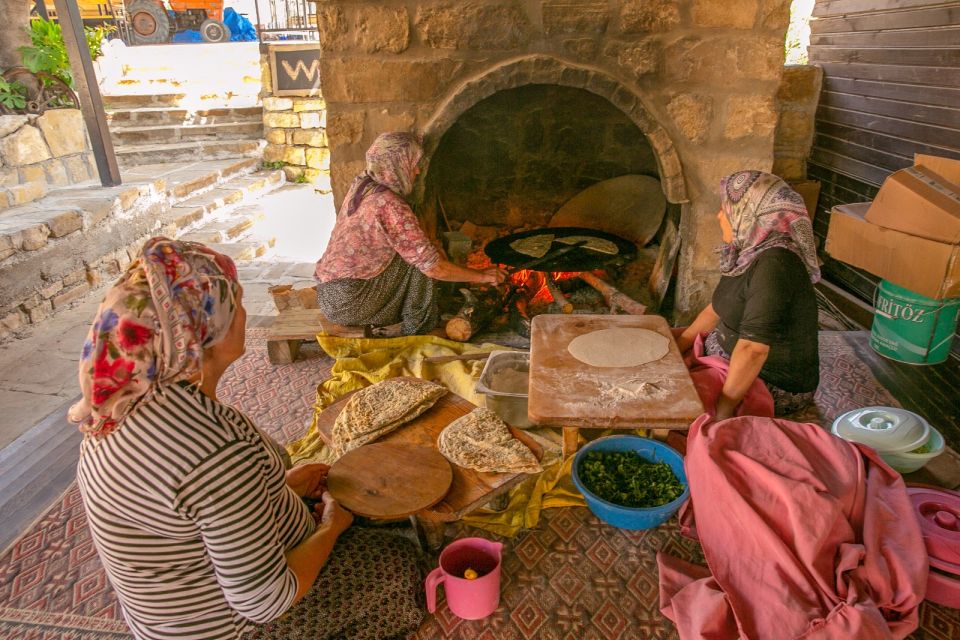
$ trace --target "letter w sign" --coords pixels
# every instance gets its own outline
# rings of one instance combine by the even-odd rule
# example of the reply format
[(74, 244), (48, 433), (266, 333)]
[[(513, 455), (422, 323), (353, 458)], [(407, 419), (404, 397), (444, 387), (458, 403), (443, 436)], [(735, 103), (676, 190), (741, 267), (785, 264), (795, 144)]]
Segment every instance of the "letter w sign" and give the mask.
[(271, 46), (269, 50), (272, 80), (273, 80), (273, 96), (303, 96), (320, 95), (320, 49), (318, 44), (311, 45), (287, 45)]

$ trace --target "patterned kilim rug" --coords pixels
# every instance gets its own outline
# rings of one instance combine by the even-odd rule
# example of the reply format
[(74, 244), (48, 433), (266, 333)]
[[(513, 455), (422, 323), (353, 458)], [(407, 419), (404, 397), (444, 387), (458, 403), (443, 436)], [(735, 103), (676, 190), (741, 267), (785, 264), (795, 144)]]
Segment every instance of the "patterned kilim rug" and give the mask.
[[(442, 603), (435, 616), (427, 616), (415, 639), (430, 640), (447, 638), (493, 640), (570, 639), (656, 639), (677, 637), (673, 627), (658, 611), (658, 583), (655, 555), (659, 550), (696, 562), (703, 561), (697, 544), (680, 537), (673, 522), (651, 531), (628, 532), (601, 524), (585, 507), (545, 510), (538, 528), (506, 541), (501, 608), (483, 621), (460, 621)], [(82, 640), (130, 638), (114, 597), (92, 546), (79, 494), (74, 484), (0, 559), (0, 637), (4, 640)], [(290, 365), (271, 367), (266, 358), (264, 330), (253, 329), (248, 333), (248, 352), (223, 379), (222, 397), (240, 408), (282, 442), (299, 437), (310, 418), (315, 385), (326, 376), (332, 361), (319, 355)], [(871, 404), (895, 404), (837, 333), (821, 336), (822, 379), (817, 410), (804, 418), (824, 424), (848, 409)], [(921, 627), (912, 637), (918, 640), (944, 640), (960, 638), (960, 611), (925, 603), (921, 609)], [(490, 534), (458, 525), (447, 532), (454, 536)]]

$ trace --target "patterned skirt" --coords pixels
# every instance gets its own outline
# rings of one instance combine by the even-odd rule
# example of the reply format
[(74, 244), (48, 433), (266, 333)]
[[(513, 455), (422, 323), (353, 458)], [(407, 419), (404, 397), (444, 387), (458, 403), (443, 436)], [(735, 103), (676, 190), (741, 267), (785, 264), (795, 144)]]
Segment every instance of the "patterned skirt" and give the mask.
[(367, 529), (354, 526), (341, 535), (313, 587), (303, 599), (277, 620), (257, 627), (253, 632), (244, 636), (244, 640), (374, 640), (404, 638), (418, 629), (424, 615), (422, 600), (424, 591), (416, 547), (407, 539), (385, 530)]
[[(767, 388), (770, 392), (774, 402), (774, 412), (776, 416), (786, 416), (797, 412), (807, 407), (814, 402), (815, 391), (796, 393), (784, 390), (764, 381)], [(707, 337), (704, 343), (705, 355), (718, 356), (729, 361), (730, 356), (722, 347), (719, 342), (718, 332), (714, 330)]]
[(342, 278), (317, 285), (317, 298), (320, 309), (326, 318), (335, 323), (346, 326), (379, 327), (400, 323), (402, 335), (414, 335), (427, 333), (436, 327), (439, 318), (435, 282), (397, 255), (382, 273), (369, 279)]

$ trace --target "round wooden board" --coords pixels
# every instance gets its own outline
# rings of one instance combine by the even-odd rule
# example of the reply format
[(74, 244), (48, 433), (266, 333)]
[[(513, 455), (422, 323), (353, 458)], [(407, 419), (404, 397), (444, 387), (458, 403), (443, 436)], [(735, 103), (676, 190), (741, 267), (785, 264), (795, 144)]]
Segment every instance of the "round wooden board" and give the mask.
[(666, 209), (666, 200), (658, 179), (644, 175), (625, 175), (594, 184), (572, 198), (557, 211), (549, 223), (549, 227), (579, 226), (596, 229), (630, 240), (642, 248), (654, 237), (662, 222)]
[(430, 507), (441, 501), (449, 490), (453, 479), (453, 472), (449, 462), (436, 450), (427, 447), (403, 443), (385, 442), (366, 445), (348, 452), (332, 465), (327, 478), (327, 487), (333, 497), (345, 508), (358, 515), (378, 519), (398, 519), (412, 515)]

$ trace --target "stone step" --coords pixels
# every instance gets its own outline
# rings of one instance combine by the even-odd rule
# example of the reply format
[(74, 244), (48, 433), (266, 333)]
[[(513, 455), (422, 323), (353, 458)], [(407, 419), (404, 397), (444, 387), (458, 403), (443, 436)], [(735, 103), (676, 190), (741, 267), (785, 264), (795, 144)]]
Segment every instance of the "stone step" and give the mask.
[(102, 95), (104, 107), (109, 110), (114, 109), (132, 109), (144, 107), (177, 107), (182, 100), (186, 97), (186, 93), (179, 92), (175, 93), (139, 93)]
[(114, 110), (149, 107), (180, 107), (196, 109), (211, 108), (241, 108), (259, 106), (259, 90), (248, 93), (241, 93), (230, 87), (220, 88), (201, 87), (191, 88), (180, 87), (177, 91), (159, 92), (150, 90), (108, 93), (103, 94), (105, 109)]
[(169, 235), (176, 235), (195, 227), (203, 221), (224, 208), (247, 199), (254, 199), (283, 184), (284, 180), (283, 172), (279, 170), (259, 172), (233, 179), (205, 192), (174, 204), (168, 212), (161, 216), (161, 225)]
[(200, 125), (245, 122), (262, 122), (262, 108), (258, 106), (252, 107), (229, 107), (194, 109), (190, 109), (178, 107), (149, 107), (113, 110), (107, 113), (108, 122), (112, 125), (125, 126), (189, 125), (193, 124)]
[(237, 209), (226, 216), (203, 224), (196, 229), (181, 236), (180, 239), (208, 244), (215, 243), (223, 243), (238, 240), (251, 231), (257, 223), (263, 221), (266, 217), (265, 212), (259, 207), (255, 205), (249, 205)]
[(223, 243), (209, 243), (208, 246), (213, 250), (228, 256), (236, 262), (247, 261), (263, 256), (275, 243), (271, 240), (256, 240), (252, 241), (246, 241)]
[(212, 140), (236, 140), (253, 139), (262, 135), (263, 127), (262, 122), (253, 121), (236, 123), (171, 125), (150, 126), (110, 127), (111, 137), (116, 146)]
[(217, 140), (122, 146), (114, 147), (118, 162), (122, 168), (145, 164), (172, 162), (183, 162), (191, 160), (208, 160), (247, 157), (251, 158), (260, 156), (264, 141), (257, 139), (247, 140)]

